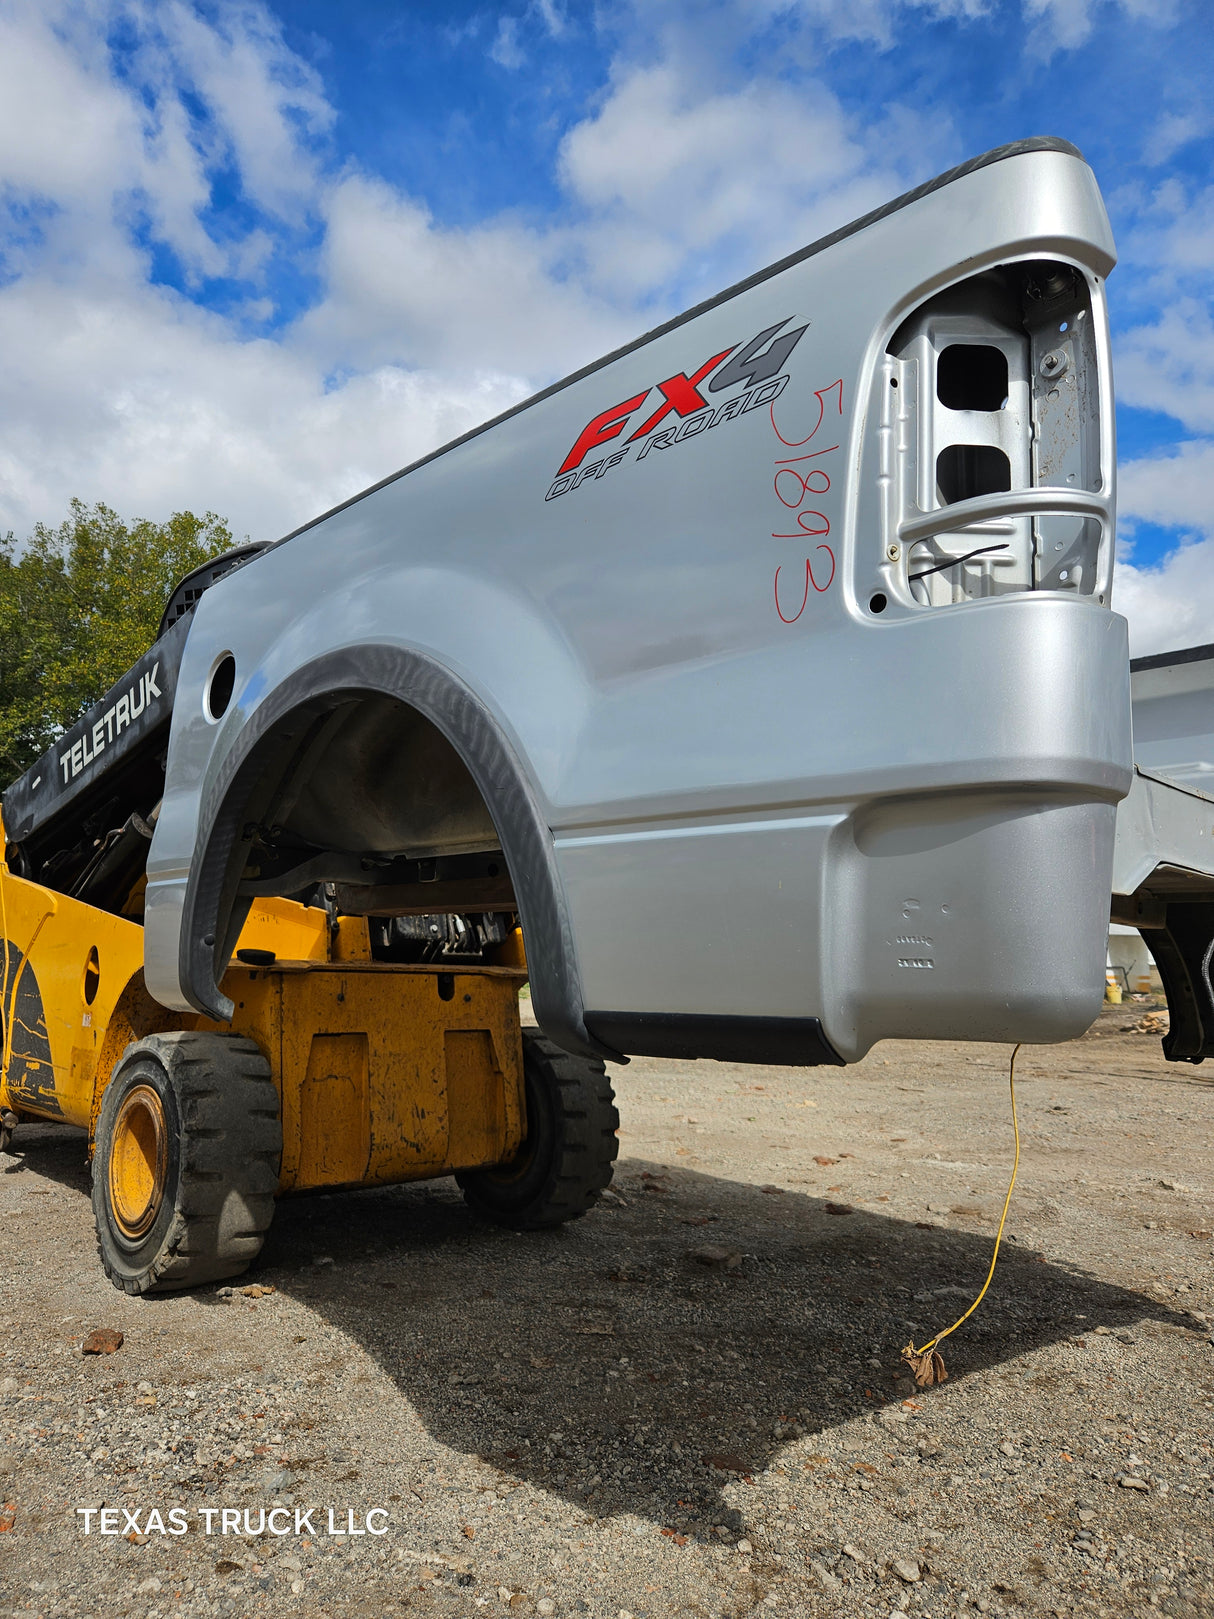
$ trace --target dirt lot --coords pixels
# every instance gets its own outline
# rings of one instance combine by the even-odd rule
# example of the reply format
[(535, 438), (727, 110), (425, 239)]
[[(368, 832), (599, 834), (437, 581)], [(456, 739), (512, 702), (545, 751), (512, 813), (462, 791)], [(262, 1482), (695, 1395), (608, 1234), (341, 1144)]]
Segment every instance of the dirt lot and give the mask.
[[(1124, 1032), (1143, 1008), (1110, 1009), (1083, 1043), (1022, 1052), (1018, 1085), (1024, 1152), (1005, 1256), (982, 1310), (946, 1344), (950, 1381), (919, 1393), (900, 1376), (898, 1349), (960, 1315), (986, 1270), (1012, 1149), (1005, 1048), (886, 1045), (856, 1069), (803, 1071), (638, 1061), (616, 1074), (623, 1124), (615, 1196), (560, 1233), (520, 1236), (479, 1226), (451, 1184), (284, 1202), (252, 1282), (276, 1291), (126, 1299), (107, 1284), (95, 1259), (82, 1138), (27, 1125), (0, 1170), (5, 1289), (0, 1300), (0, 1501), (0, 1613), (165, 1616), (180, 1614), (661, 1616), (1051, 1614), (1214, 1614), (1214, 1351), (1210, 1318), (1214, 1073), (1164, 1063), (1156, 1035)], [(287, 1535), (222, 1533), (224, 1508), (258, 1520), (278, 1502)], [(117, 1354), (82, 1358), (82, 1336), (100, 1325), (126, 1334)], [(160, 1534), (148, 1515), (178, 1508), (186, 1534)]]

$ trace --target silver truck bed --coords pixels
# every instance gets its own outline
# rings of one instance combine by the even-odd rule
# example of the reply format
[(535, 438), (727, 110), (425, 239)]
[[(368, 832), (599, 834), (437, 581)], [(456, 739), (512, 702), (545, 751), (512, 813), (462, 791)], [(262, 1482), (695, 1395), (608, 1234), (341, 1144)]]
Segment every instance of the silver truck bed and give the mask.
[(1136, 767), (1130, 792), (1117, 809), (1111, 920), (1140, 929), (1158, 965), (1168, 997), (1171, 1027), (1163, 1048), (1170, 1059), (1198, 1062), (1214, 1054), (1214, 993), (1210, 973), (1214, 942), (1214, 798), (1201, 789), (1214, 780), (1214, 645), (1135, 660), (1131, 666), (1131, 691)]

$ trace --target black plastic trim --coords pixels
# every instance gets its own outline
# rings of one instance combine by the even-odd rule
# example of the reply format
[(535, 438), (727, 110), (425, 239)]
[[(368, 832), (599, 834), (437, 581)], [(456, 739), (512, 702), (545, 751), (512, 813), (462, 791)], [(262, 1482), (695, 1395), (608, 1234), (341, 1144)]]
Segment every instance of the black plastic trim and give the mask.
[(198, 839), (183, 906), (179, 967), (183, 991), (196, 1010), (226, 1023), (234, 1010), (216, 982), (227, 964), (223, 934), (234, 900), (246, 806), (267, 761), (261, 745), (286, 718), (297, 714), (306, 723), (310, 706), (322, 713), (336, 698), (378, 693), (398, 698), (436, 725), (458, 751), (482, 795), (497, 830), (516, 893), (527, 950), (533, 1005), (540, 1028), (565, 1049), (618, 1061), (620, 1052), (587, 1032), (570, 919), (556, 861), (552, 837), (516, 753), (473, 692), (446, 667), (417, 652), (372, 644), (335, 651), (299, 668), (260, 703), (222, 761), (200, 807)]
[(1214, 659), (1214, 644), (1206, 644), (1177, 651), (1145, 656), (1131, 660), (1130, 666), (1131, 673), (1204, 661)]
[(731, 1062), (785, 1066), (845, 1066), (845, 1060), (829, 1045), (818, 1018), (738, 1017), (711, 1015), (601, 1012), (588, 1010), (585, 1015), (585, 1026), (602, 1042), (633, 1055), (688, 1059), (705, 1058)]
[(1016, 156), (1040, 152), (1054, 152), (1084, 160), (1082, 152), (1070, 142), (1055, 137), (1037, 136), (997, 147), (949, 170), (736, 283), (544, 389), (335, 506), (282, 537), (275, 545), (288, 542), (436, 459), (672, 331), (691, 320), (975, 171)]
[(1161, 1043), (1166, 1060), (1197, 1064), (1214, 1055), (1214, 983), (1211, 976), (1214, 963), (1214, 903), (1180, 901), (1167, 904), (1164, 927), (1147, 930), (1142, 935), (1158, 966), (1167, 999), (1170, 1028)]

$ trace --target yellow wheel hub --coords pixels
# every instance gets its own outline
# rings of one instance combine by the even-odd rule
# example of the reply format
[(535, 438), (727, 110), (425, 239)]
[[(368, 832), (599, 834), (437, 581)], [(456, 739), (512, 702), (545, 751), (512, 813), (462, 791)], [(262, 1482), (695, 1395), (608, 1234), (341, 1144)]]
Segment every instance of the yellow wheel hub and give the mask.
[(123, 1101), (114, 1129), (109, 1162), (108, 1182), (111, 1208), (118, 1226), (125, 1237), (134, 1239), (144, 1235), (155, 1221), (163, 1197), (167, 1157), (167, 1129), (161, 1098), (151, 1086), (141, 1084), (134, 1087)]

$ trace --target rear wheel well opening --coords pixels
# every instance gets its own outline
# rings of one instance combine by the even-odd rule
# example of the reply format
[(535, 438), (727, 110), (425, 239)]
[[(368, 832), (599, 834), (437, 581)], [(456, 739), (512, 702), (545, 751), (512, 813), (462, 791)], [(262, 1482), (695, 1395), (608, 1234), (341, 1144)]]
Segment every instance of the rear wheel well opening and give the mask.
[[(524, 933), (535, 1014), (552, 1038), (572, 1051), (617, 1057), (586, 1032), (570, 924), (548, 826), (517, 753), (480, 700), (450, 672), (421, 655), (389, 648), (362, 648), (328, 656), (301, 670), (260, 704), (222, 763), (200, 809), (198, 841), (181, 918), (181, 984), (198, 1010), (227, 1019), (231, 1009), (218, 986), (254, 898), (274, 894), (298, 898), (324, 884), (324, 899), (337, 912), (382, 918), (427, 916), (517, 919)], [(501, 925), (490, 920), (485, 943), (494, 944)]]
[[(433, 721), (402, 699), (384, 693), (343, 691), (314, 699), (285, 715), (265, 733), (249, 756), (225, 808), (239, 820), (223, 884), (231, 905), (215, 967), (222, 972), (253, 899), (275, 896), (325, 904), (336, 914), (365, 915), (378, 924), (421, 914), (456, 915), (477, 911), (510, 915), (517, 909), (501, 839), (481, 790), (454, 745)], [(373, 937), (392, 930), (373, 926)]]

